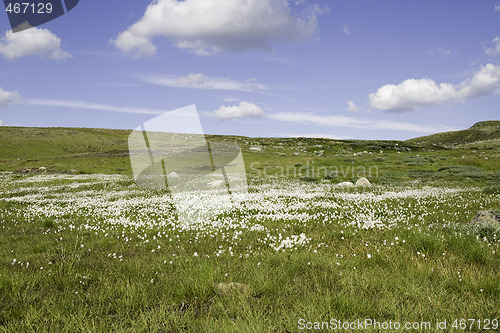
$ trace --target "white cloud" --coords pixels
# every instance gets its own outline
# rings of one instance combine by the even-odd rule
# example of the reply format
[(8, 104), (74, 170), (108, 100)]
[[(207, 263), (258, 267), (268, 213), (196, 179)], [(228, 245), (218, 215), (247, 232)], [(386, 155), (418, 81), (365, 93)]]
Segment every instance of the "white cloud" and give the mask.
[(129, 53), (136, 57), (144, 57), (153, 56), (158, 48), (153, 43), (153, 39), (157, 36), (165, 37), (172, 41), (176, 47), (188, 50), (198, 55), (204, 56), (223, 51), (240, 51), (248, 49), (272, 49), (271, 44), (275, 42), (289, 43), (307, 40), (311, 40), (316, 32), (318, 23), (318, 16), (328, 10), (322, 9), (317, 5), (310, 5), (304, 10), (302, 15), (297, 15), (297, 3), (293, 6), (286, 0), (187, 0), (183, 1), (171, 0), (155, 0), (148, 7), (140, 20), (118, 35), (111, 43), (124, 52)]
[(5, 107), (9, 104), (13, 103), (20, 99), (20, 96), (18, 92), (16, 91), (7, 91), (3, 90), (0, 86), (0, 105), (1, 107)]
[(351, 33), (350, 29), (347, 23), (345, 23), (342, 29), (345, 35), (350, 35)]
[(431, 79), (427, 78), (423, 79), (409, 79), (404, 81), (398, 85), (388, 84), (381, 87), (376, 92), (369, 95), (370, 106), (381, 110), (398, 112), (414, 110), (419, 107), (426, 106), (438, 105), (476, 98), (493, 93), (496, 88), (500, 86), (500, 66), (496, 66), (490, 63), (482, 67), (470, 78), (457, 85), (449, 83), (442, 83), (438, 84)]
[(145, 108), (140, 107), (120, 106), (107, 105), (107, 104), (94, 103), (85, 101), (64, 100), (58, 99), (27, 99), (18, 102), (19, 104), (41, 106), (59, 107), (70, 108), (93, 110), (99, 110), (104, 111), (124, 113), (143, 114), (150, 114), (155, 115), (162, 114), (170, 110), (165, 110)]
[(494, 8), (494, 12), (500, 11), (500, 5), (495, 5)]
[(271, 114), (268, 117), (275, 120), (298, 123), (301, 124), (308, 123), (316, 125), (331, 127), (347, 127), (368, 130), (396, 130), (430, 134), (438, 132), (455, 130), (457, 129), (442, 125), (420, 125), (404, 122), (397, 122), (386, 120), (375, 120), (341, 116), (337, 115), (333, 116), (326, 116), (311, 114), (300, 112), (283, 112)]
[(142, 76), (141, 79), (145, 82), (162, 86), (200, 89), (213, 90), (230, 90), (237, 91), (254, 92), (266, 89), (265, 86), (257, 83), (255, 78), (248, 79), (244, 82), (235, 81), (228, 78), (216, 78), (207, 76), (201, 73), (191, 73), (186, 76)]
[(228, 119), (233, 119), (249, 117), (260, 117), (264, 115), (264, 113), (260, 107), (254, 104), (245, 101), (238, 104), (240, 105), (230, 106), (221, 106), (218, 110), (214, 111), (215, 117), (223, 120)]
[(427, 55), (436, 55), (447, 56), (451, 54), (451, 50), (442, 48), (443, 47), (439, 47), (439, 48), (426, 52)]
[(347, 102), (348, 108), (347, 110), (351, 112), (356, 112), (360, 110), (361, 109), (357, 106), (356, 105), (353, 101), (349, 101)]
[(458, 98), (463, 99), (469, 99), (476, 98), (488, 95), (494, 92), (495, 89), (500, 86), (500, 66), (496, 66), (490, 63), (484, 66), (482, 65), (480, 70), (474, 73), (472, 77), (462, 82), (457, 88)]
[(491, 43), (494, 44), (493, 46), (485, 49), (485, 54), (492, 56), (496, 56), (496, 55), (500, 54), (500, 37), (495, 37), (492, 41)]
[(381, 110), (392, 111), (405, 111), (414, 109), (420, 106), (441, 104), (455, 98), (456, 94), (455, 88), (452, 84), (446, 83), (437, 84), (432, 80), (427, 78), (425, 79), (408, 79), (397, 85), (390, 84), (380, 87), (376, 93), (369, 94), (370, 106)]
[(0, 118), (0, 126), (3, 126), (3, 122)]
[(43, 59), (61, 60), (72, 57), (69, 53), (61, 49), (61, 39), (47, 29), (40, 29), (36, 27), (14, 33), (10, 30), (6, 32), (4, 36), (0, 40), (0, 54), (9, 60), (13, 60), (17, 58), (28, 56), (37, 56)]

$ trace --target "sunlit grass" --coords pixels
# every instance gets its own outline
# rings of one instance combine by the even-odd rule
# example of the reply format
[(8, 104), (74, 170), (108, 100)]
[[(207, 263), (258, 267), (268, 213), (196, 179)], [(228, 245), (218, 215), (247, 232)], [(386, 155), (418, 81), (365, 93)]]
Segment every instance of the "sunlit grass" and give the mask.
[[(478, 210), (499, 208), (500, 198), (476, 188), (385, 186), (343, 189), (334, 188), (330, 182), (264, 181), (251, 185), (250, 194), (241, 204), (209, 221), (187, 227), (178, 225), (171, 200), (166, 192), (137, 189), (129, 177), (97, 175), (46, 175), (27, 177), (5, 175), (1, 177), (0, 210), (0, 328), (6, 331), (214, 331), (296, 331), (298, 320), (320, 321), (332, 319), (353, 320), (360, 318), (401, 321), (471, 318), (498, 318), (500, 291), (498, 268), (500, 264), (498, 232), (466, 225)], [(214, 287), (219, 282), (237, 282), (249, 285), (250, 293), (243, 297), (218, 295)], [(218, 202), (204, 202), (207, 208)]]

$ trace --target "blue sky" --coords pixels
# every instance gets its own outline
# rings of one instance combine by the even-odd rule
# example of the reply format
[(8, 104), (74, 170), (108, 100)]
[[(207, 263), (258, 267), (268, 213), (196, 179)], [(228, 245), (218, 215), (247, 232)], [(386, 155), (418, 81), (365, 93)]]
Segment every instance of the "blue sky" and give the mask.
[(406, 139), (442, 131), (467, 128), (477, 121), (500, 119), (500, 0), (344, 1), (226, 0), (89, 1), (81, 0), (78, 6), (65, 15), (35, 28), (16, 33), (11, 32), (6, 12), (0, 16), (0, 122), (7, 126), (58, 126), (132, 129), (163, 112), (196, 103), (205, 133), (253, 136), (299, 136), (368, 139)]

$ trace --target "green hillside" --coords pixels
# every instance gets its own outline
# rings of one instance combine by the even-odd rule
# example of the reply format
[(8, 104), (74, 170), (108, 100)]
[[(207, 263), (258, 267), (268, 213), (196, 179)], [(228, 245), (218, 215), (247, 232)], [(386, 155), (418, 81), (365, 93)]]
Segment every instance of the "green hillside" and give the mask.
[(124, 169), (128, 168), (128, 157), (127, 138), (130, 131), (120, 130), (76, 128), (35, 128), (13, 127), (0, 127), (0, 171), (19, 171), (23, 169), (45, 167), (60, 171), (69, 171), (74, 170), (87, 172), (93, 170), (103, 171), (107, 169), (112, 172), (109, 164), (113, 164), (115, 169), (123, 165)]
[(468, 129), (464, 130), (440, 133), (416, 138), (406, 141), (411, 144), (424, 145), (428, 145), (463, 148), (498, 148), (500, 145), (500, 121), (485, 121), (481, 122), (478, 122)]
[[(106, 173), (131, 173), (128, 151), (128, 137), (130, 130), (95, 129), (91, 128), (61, 128), (55, 127), (47, 128), (11, 127), (0, 127), (0, 171), (18, 171), (29, 170), (34, 171), (42, 166), (52, 171), (87, 173), (101, 172)], [(207, 140), (217, 142), (225, 141), (237, 143), (242, 149), (249, 161), (259, 161), (263, 158), (270, 158), (279, 157), (281, 162), (288, 161), (293, 162), (305, 157), (331, 156), (337, 154), (359, 152), (367, 149), (371, 151), (378, 151), (382, 149), (393, 149), (404, 144), (399, 141), (336, 140), (317, 138), (253, 138), (234, 136), (208, 135)], [(249, 149), (252, 147), (260, 147), (262, 152)], [(317, 153), (323, 151), (322, 155)]]
[[(359, 140), (337, 140), (314, 138), (253, 138), (233, 136), (207, 135), (210, 142), (235, 142), (242, 150), (249, 178), (272, 177), (298, 178), (307, 181), (318, 181), (326, 179), (333, 182), (352, 181), (364, 176), (377, 183), (392, 183), (396, 181), (448, 182), (453, 181), (477, 184), (497, 183), (500, 178), (500, 121), (491, 121), (474, 124), (469, 130), (441, 133), (405, 141)], [(127, 143), (130, 130), (93, 129), (85, 128), (42, 128), (0, 127), (0, 172), (32, 173), (69, 173), (76, 174), (99, 173), (132, 175)]]

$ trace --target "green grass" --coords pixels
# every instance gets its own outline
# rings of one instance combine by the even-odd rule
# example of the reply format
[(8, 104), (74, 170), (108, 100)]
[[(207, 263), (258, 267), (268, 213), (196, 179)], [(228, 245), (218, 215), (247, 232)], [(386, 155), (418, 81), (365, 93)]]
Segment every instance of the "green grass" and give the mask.
[(480, 149), (491, 149), (498, 146), (500, 138), (500, 121), (485, 121), (474, 124), (471, 128), (464, 130), (440, 133), (408, 140), (408, 143), (426, 146), (442, 146), (459, 148)]
[[(306, 223), (299, 218), (295, 220), (255, 219), (260, 209), (235, 211), (226, 216), (238, 219), (250, 216), (252, 223), (260, 223), (276, 236), (275, 228), (286, 235), (304, 233), (311, 238), (310, 244), (279, 252), (262, 242), (264, 234), (247, 230), (234, 242), (231, 229), (219, 229), (219, 234), (172, 230), (168, 227), (121, 227), (108, 224), (99, 213), (100, 200), (91, 204), (95, 215), (88, 214), (83, 206), (70, 215), (60, 214), (67, 206), (65, 197), (89, 203), (86, 191), (101, 191), (110, 187), (116, 192), (127, 191), (132, 181), (119, 178), (103, 183), (96, 177), (53, 180), (30, 176), (17, 178), (18, 184), (5, 185), (11, 199), (31, 193), (44, 193), (44, 199), (1, 200), (0, 279), (0, 329), (7, 331), (204, 331), (247, 331), (270, 332), (296, 331), (301, 318), (311, 321), (352, 320), (359, 318), (373, 318), (379, 321), (432, 321), (459, 318), (498, 318), (500, 290), (497, 268), (500, 264), (498, 233), (483, 226), (471, 227), (466, 224), (483, 204), (500, 207), (499, 198), (475, 190), (465, 191), (447, 198), (441, 196), (424, 199), (386, 199), (372, 202), (343, 200), (337, 190), (311, 200), (296, 198), (310, 204), (318, 201), (352, 206), (353, 211), (331, 207), (327, 209), (308, 207), (299, 208), (296, 214), (305, 213), (313, 217)], [(357, 213), (366, 209), (378, 212), (375, 218), (390, 220), (400, 211), (406, 216), (390, 229), (363, 229), (349, 224)], [(217, 283), (231, 281), (248, 284), (251, 291), (247, 297), (219, 295), (214, 288)], [(345, 193), (362, 196), (368, 194), (383, 195), (387, 190), (406, 191), (396, 186), (369, 189), (345, 189)], [(297, 203), (295, 199), (277, 196), (264, 199), (263, 205), (281, 203), (285, 210)], [(147, 199), (162, 192), (142, 191), (129, 197)], [(58, 190), (59, 185), (84, 184), (93, 178), (96, 184)], [(47, 211), (37, 204), (38, 200), (59, 208)], [(325, 223), (324, 214), (339, 215), (339, 219)], [(265, 183), (252, 185), (253, 193), (260, 193)], [(24, 192), (22, 184), (32, 184), (30, 192)], [(316, 185), (305, 182), (304, 189), (314, 189)], [(139, 211), (145, 208), (139, 201), (135, 205)], [(44, 180), (37, 184), (30, 180)], [(43, 190), (52, 185), (54, 190)], [(222, 247), (223, 253), (215, 255)]]
[[(316, 321), (371, 319), (394, 322), (447, 320), (449, 329), (455, 319), (500, 319), (499, 299), (500, 231), (492, 226), (469, 223), (478, 210), (500, 210), (498, 191), (499, 146), (487, 149), (434, 147), (408, 142), (311, 139), (255, 138), (211, 136), (214, 141), (236, 141), (243, 151), (250, 184), (250, 195), (241, 206), (219, 214), (213, 221), (222, 223), (185, 230), (167, 222), (176, 220), (172, 204), (166, 192), (135, 188), (126, 151), (127, 131), (83, 129), (0, 128), (0, 169), (15, 172), (0, 175), (0, 331), (10, 332), (97, 331), (136, 332), (297, 332), (299, 320)], [(237, 282), (250, 286), (249, 295), (221, 295), (214, 286), (222, 282)], [(376, 187), (335, 189), (336, 182), (354, 181), (365, 175)], [(287, 237), (297, 237), (303, 233), (308, 241), (275, 249)], [(35, 170), (42, 166), (48, 168), (46, 172)], [(262, 151), (248, 150), (258, 145)], [(432, 326), (431, 332), (443, 332)]]
[[(493, 146), (491, 139), (498, 133), (497, 122), (483, 122), (475, 125), (468, 130), (471, 134), (466, 136), (462, 133), (451, 132), (405, 141), (334, 140), (326, 139), (294, 138), (250, 138), (231, 136), (219, 136), (209, 135), (207, 140), (215, 142), (235, 142), (241, 147), (249, 177), (273, 176), (283, 178), (302, 178), (306, 180), (327, 178), (333, 181), (354, 181), (362, 176), (369, 177), (370, 181), (383, 183), (406, 182), (418, 179), (424, 182), (446, 181), (458, 183), (486, 185), (493, 180), (500, 178), (500, 160), (498, 151), (500, 143)], [(43, 173), (38, 168), (45, 167), (48, 173), (59, 172), (78, 174), (105, 173), (132, 175), (127, 144), (130, 131), (80, 128), (34, 128), (0, 127), (0, 171), (9, 171), (29, 173)], [(449, 135), (455, 138), (460, 137), (462, 141), (469, 143), (489, 141), (489, 146), (484, 149), (466, 146), (449, 148)], [(251, 146), (260, 146), (262, 151), (250, 151)], [(466, 168), (457, 173), (453, 168)], [(293, 167), (299, 164), (303, 167)]]

